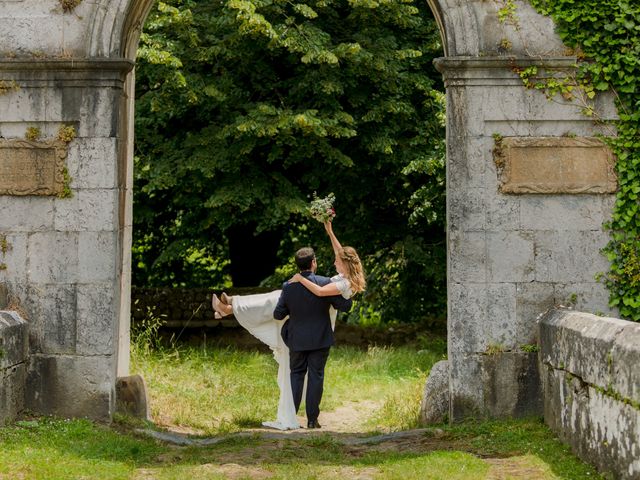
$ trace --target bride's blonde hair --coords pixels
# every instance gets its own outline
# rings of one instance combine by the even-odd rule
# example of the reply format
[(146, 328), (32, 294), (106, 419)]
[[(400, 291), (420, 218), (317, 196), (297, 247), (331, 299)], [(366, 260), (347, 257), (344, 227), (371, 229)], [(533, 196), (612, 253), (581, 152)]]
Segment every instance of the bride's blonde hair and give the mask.
[(338, 256), (342, 261), (346, 269), (345, 276), (350, 282), (351, 289), (354, 294), (359, 293), (364, 291), (366, 287), (366, 282), (361, 261), (355, 249), (351, 247), (347, 246), (338, 251)]

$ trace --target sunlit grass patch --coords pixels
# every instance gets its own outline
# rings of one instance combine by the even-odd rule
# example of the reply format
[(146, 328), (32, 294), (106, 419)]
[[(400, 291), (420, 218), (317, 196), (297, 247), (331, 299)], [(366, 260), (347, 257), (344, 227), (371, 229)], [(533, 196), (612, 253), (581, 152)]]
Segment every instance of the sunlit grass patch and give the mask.
[[(261, 425), (262, 421), (275, 419), (279, 392), (276, 379), (277, 365), (271, 354), (216, 348), (191, 348), (183, 347), (141, 354), (133, 352), (131, 369), (145, 378), (149, 390), (152, 416), (160, 424), (183, 427), (205, 435), (232, 432)], [(442, 354), (425, 350), (419, 353), (409, 348), (372, 347), (365, 351), (348, 347), (338, 347), (331, 350), (325, 377), (325, 391), (321, 407), (323, 411), (331, 411), (346, 403), (374, 400), (384, 406), (377, 423), (367, 425), (372, 430), (396, 430), (417, 425), (420, 390), (433, 363), (441, 358)]]
[(165, 448), (150, 440), (138, 439), (125, 435), (121, 435), (106, 427), (95, 424), (87, 420), (64, 420), (44, 417), (32, 420), (19, 422), (13, 427), (0, 428), (0, 478), (55, 479), (88, 478), (94, 479), (127, 478), (137, 466), (151, 462)]

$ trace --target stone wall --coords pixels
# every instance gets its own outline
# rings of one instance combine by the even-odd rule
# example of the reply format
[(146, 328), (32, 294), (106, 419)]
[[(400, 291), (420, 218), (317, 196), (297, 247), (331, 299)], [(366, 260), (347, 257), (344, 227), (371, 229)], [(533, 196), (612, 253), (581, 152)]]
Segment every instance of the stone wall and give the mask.
[[(133, 287), (131, 291), (131, 320), (133, 324), (151, 316), (162, 320), (164, 326), (173, 328), (184, 327), (192, 328), (226, 326), (239, 326), (236, 321), (228, 317), (224, 319), (216, 320), (211, 304), (211, 296), (214, 291), (208, 288), (149, 288)], [(241, 289), (227, 289), (226, 291), (229, 295), (242, 294), (261, 293), (271, 290), (263, 288), (245, 288)], [(220, 290), (215, 292), (221, 294)]]
[(28, 347), (28, 340), (27, 323), (16, 312), (0, 311), (0, 425), (13, 420), (25, 407), (25, 383), (27, 371)]
[(547, 424), (584, 460), (596, 465), (602, 472), (612, 472), (615, 478), (626, 479), (639, 479), (640, 473), (640, 324), (565, 310), (552, 310), (543, 317), (540, 323), (540, 360), (544, 394), (544, 413)]
[[(76, 138), (60, 147), (68, 177), (69, 196), (37, 192), (27, 194), (0, 193), (0, 222), (1, 262), (0, 280), (12, 301), (23, 310), (30, 325), (30, 359), (27, 375), (26, 400), (28, 409), (38, 412), (109, 419), (114, 403), (123, 258), (130, 255), (123, 238), (124, 216), (120, 203), (123, 194), (122, 173), (118, 164), (118, 151), (122, 147), (118, 134), (121, 127), (118, 111), (123, 98), (124, 77), (133, 64), (120, 60), (59, 59), (43, 58), (36, 62), (22, 58), (0, 59), (0, 80), (16, 85), (15, 89), (0, 95), (0, 136), (5, 137), (2, 175), (19, 173), (36, 186), (48, 163), (43, 161), (43, 172), (27, 170), (29, 163), (43, 160), (39, 148), (54, 142), (61, 127), (72, 127)], [(27, 144), (24, 139), (28, 128), (38, 128), (42, 137)]]

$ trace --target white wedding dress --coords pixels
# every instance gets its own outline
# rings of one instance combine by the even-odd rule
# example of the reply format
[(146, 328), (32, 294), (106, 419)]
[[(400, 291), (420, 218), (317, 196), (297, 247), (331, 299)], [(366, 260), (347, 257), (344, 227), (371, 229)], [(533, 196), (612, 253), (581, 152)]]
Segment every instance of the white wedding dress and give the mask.
[[(276, 420), (263, 422), (263, 426), (283, 430), (299, 429), (300, 425), (297, 419), (290, 381), (289, 349), (283, 342), (280, 332), (284, 321), (279, 321), (273, 318), (273, 313), (281, 293), (281, 289), (267, 293), (242, 296), (238, 295), (233, 296), (232, 306), (234, 315), (241, 326), (258, 339), (270, 347), (279, 366), (277, 378), (280, 394)], [(349, 299), (352, 295), (348, 281), (340, 276), (336, 276), (331, 279), (338, 287), (344, 297)], [(330, 311), (331, 326), (334, 330), (337, 313), (331, 306)]]

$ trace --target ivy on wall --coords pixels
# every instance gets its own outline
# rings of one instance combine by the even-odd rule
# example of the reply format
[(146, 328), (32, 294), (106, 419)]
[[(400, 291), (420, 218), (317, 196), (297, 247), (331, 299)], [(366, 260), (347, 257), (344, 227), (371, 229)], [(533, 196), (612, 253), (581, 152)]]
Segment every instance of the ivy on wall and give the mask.
[(531, 4), (541, 13), (552, 17), (565, 44), (579, 52), (579, 83), (591, 85), (596, 92), (611, 90), (615, 93), (620, 120), (616, 123), (618, 135), (608, 140), (617, 157), (617, 169), (619, 189), (611, 222), (606, 225), (611, 234), (611, 239), (604, 251), (611, 263), (611, 270), (601, 277), (610, 290), (610, 306), (618, 308), (622, 317), (640, 322), (640, 108), (640, 3), (636, 0), (530, 0)]

